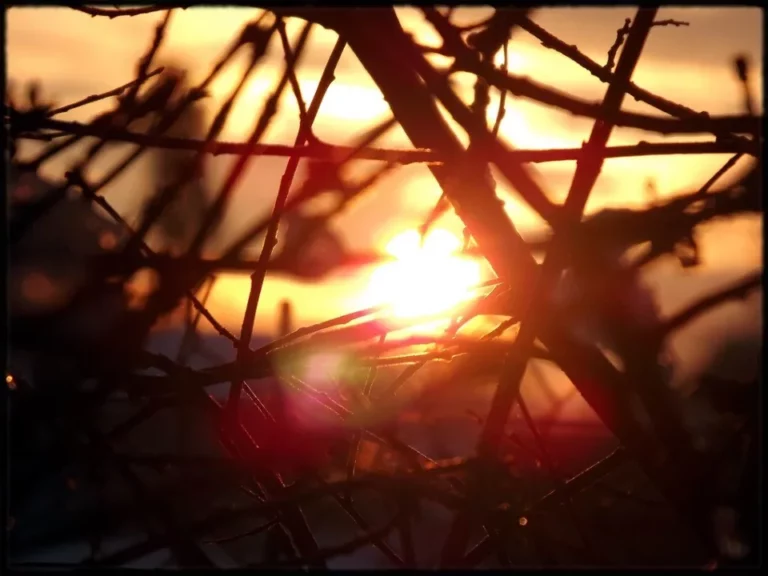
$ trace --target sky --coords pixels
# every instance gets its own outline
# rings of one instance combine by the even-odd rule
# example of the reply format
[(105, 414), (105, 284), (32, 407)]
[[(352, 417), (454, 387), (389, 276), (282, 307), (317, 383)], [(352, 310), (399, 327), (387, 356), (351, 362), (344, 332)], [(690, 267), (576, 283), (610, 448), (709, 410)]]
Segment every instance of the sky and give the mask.
[[(10, 85), (18, 90), (39, 79), (44, 97), (62, 105), (115, 88), (135, 78), (137, 59), (146, 51), (161, 13), (119, 19), (94, 18), (65, 7), (14, 7), (6, 12), (6, 70)], [(753, 66), (751, 89), (762, 110), (763, 18), (759, 7), (661, 8), (657, 19), (686, 21), (689, 26), (653, 28), (632, 79), (637, 85), (688, 107), (713, 114), (742, 114), (742, 93), (732, 66), (736, 55), (747, 55)], [(686, 271), (669, 261), (650, 270), (646, 281), (656, 293), (663, 316), (669, 314), (762, 266), (762, 218), (751, 217), (705, 226), (699, 236), (703, 265)], [(381, 250), (392, 237), (419, 224), (437, 201), (441, 191), (425, 166), (411, 165), (398, 168), (333, 223), (350, 248)], [(727, 154), (607, 160), (587, 207), (587, 214), (608, 207), (641, 207), (647, 203), (646, 183), (652, 179), (662, 199), (699, 188), (728, 158)], [(271, 275), (265, 283), (256, 320), (256, 331), (271, 335), (275, 331), (280, 301), (288, 298), (294, 306), (296, 326), (317, 322), (363, 307), (371, 281), (371, 269), (348, 276), (337, 275), (315, 286)], [(260, 13), (258, 9), (221, 7), (176, 10), (156, 64), (180, 63), (198, 80), (204, 77), (242, 26)], [(327, 143), (347, 144), (388, 116), (388, 105), (353, 53), (346, 48), (315, 125), (315, 135)], [(762, 295), (753, 293), (747, 300), (730, 303), (679, 331), (670, 342), (678, 380), (684, 384), (705, 364), (717, 343), (744, 335), (760, 343), (762, 331)], [(500, 135), (508, 143), (522, 149), (576, 148), (587, 139), (593, 123), (522, 99), (508, 98)], [(602, 64), (618, 30), (634, 13), (633, 7), (571, 8), (538, 8), (533, 21)], [(509, 49), (509, 70), (583, 99), (600, 101), (607, 87), (563, 56), (546, 48), (524, 31), (517, 31)], [(269, 213), (286, 163), (284, 159), (264, 157), (252, 161), (227, 211), (224, 231), (234, 238), (251, 222)], [(278, 42), (273, 42), (263, 63), (247, 85), (222, 133), (221, 141), (245, 140), (284, 63)], [(563, 401), (561, 417), (576, 420), (592, 413), (561, 372), (547, 363), (532, 362), (551, 386), (545, 391), (532, 369), (523, 381), (523, 393), (535, 417), (551, 411), (551, 395)], [(230, 331), (238, 334), (250, 284), (248, 275), (221, 274), (207, 306)], [(149, 161), (143, 160), (103, 191), (110, 203), (131, 221), (146, 197)], [(316, 25), (297, 73), (304, 101), (310, 101), (337, 35)], [(292, 144), (298, 127), (298, 107), (289, 90), (280, 103), (277, 119), (262, 142)], [(576, 166), (572, 161), (536, 165), (537, 179), (552, 198), (562, 202)], [(498, 177), (499, 191), (509, 215), (524, 237), (542, 231), (542, 223)], [(246, 62), (241, 57), (214, 82), (207, 102), (211, 117), (237, 81)], [(439, 38), (415, 8), (397, 8), (401, 23), (422, 44), (436, 46)], [(612, 134), (609, 145), (685, 140), (618, 128)], [(61, 178), (83, 151), (80, 146), (43, 165), (42, 175), (52, 179)], [(112, 102), (98, 102), (63, 115), (61, 119), (85, 122), (112, 107)], [(236, 158), (220, 156), (210, 160), (211, 189), (217, 189)], [(103, 174), (129, 151), (127, 146), (109, 150), (88, 176)], [(468, 24), (491, 14), (491, 8), (457, 8), (455, 18)], [(388, 133), (379, 145), (400, 148), (411, 146), (401, 129)], [(472, 93), (471, 77), (456, 75), (458, 94), (468, 103)], [(466, 441), (465, 429), (448, 420), (440, 432)], [(649, 107), (628, 97), (623, 104), (625, 110), (659, 114)], [(450, 214), (438, 225), (460, 235), (461, 223)], [(287, 20), (288, 36), (296, 38), (303, 22)], [(455, 414), (456, 390), (440, 397)], [(760, 357), (745, 357), (745, 373), (756, 367)], [(495, 114), (500, 95), (492, 90), (490, 110)], [(31, 143), (22, 153), (32, 153), (40, 149)], [(375, 164), (362, 162), (360, 170), (370, 170)], [(742, 162), (729, 179), (748, 167)], [(300, 183), (305, 167), (301, 165), (296, 181)], [(171, 339), (168, 350), (179, 344)]]
[[(135, 77), (135, 64), (150, 42), (160, 13), (118, 19), (94, 18), (67, 8), (24, 7), (7, 10), (7, 76), (16, 88), (42, 79), (43, 95), (61, 105), (120, 86)], [(757, 7), (661, 8), (658, 18), (687, 21), (689, 26), (653, 28), (633, 78), (635, 84), (689, 107), (715, 114), (742, 114), (742, 93), (734, 74), (733, 59), (746, 54), (753, 66), (751, 90), (762, 104), (762, 15)], [(411, 164), (394, 172), (334, 223), (348, 245), (356, 249), (380, 249), (396, 234), (420, 223), (441, 193), (426, 167)], [(608, 159), (586, 210), (589, 214), (606, 207), (638, 207), (646, 204), (645, 185), (652, 178), (662, 198), (698, 188), (728, 157), (720, 155)], [(670, 266), (652, 278), (667, 311), (699, 292), (762, 265), (762, 221), (746, 217), (736, 222), (709, 227), (702, 236), (704, 266), (699, 270), (683, 272)], [(175, 12), (156, 63), (177, 62), (187, 67), (194, 79), (203, 77), (241, 27), (260, 12), (250, 8), (191, 8)], [(388, 104), (348, 47), (337, 69), (336, 78), (320, 110), (315, 132), (322, 141), (346, 144), (387, 116)], [(278, 277), (267, 279), (257, 319), (257, 330), (273, 331), (279, 300), (289, 298), (295, 306), (297, 323), (315, 322), (358, 308), (369, 279), (369, 270), (347, 277), (334, 277), (319, 285), (308, 285)], [(509, 97), (500, 136), (517, 148), (577, 147), (588, 137), (592, 123), (531, 102)], [(535, 11), (533, 21), (602, 64), (624, 20), (635, 13), (632, 7), (609, 8), (546, 8)], [(518, 30), (510, 46), (510, 70), (573, 95), (597, 101), (604, 97), (605, 85), (558, 53), (546, 48), (528, 34)], [(233, 237), (255, 217), (269, 212), (286, 160), (263, 157), (252, 162), (228, 210), (225, 228)], [(247, 86), (222, 134), (222, 140), (243, 140), (250, 131), (263, 101), (282, 68), (282, 53), (278, 42), (272, 43), (267, 57)], [(297, 75), (305, 102), (310, 100), (337, 35), (316, 25), (313, 30)], [(210, 299), (212, 309), (232, 329), (237, 331), (250, 284), (246, 276), (222, 275)], [(107, 198), (120, 212), (132, 217), (143, 199), (147, 164), (141, 164), (105, 190)], [(292, 144), (297, 129), (298, 106), (288, 90), (275, 123), (263, 137), (263, 142)], [(560, 162), (536, 166), (537, 177), (554, 199), (564, 199), (575, 164)], [(524, 236), (541, 230), (541, 221), (497, 178), (508, 213)], [(439, 38), (415, 8), (398, 8), (400, 22), (421, 43), (436, 46)], [(212, 86), (208, 107), (215, 111), (237, 80), (245, 60), (240, 58)], [(610, 145), (665, 141), (663, 137), (629, 129), (615, 129)], [(54, 159), (43, 167), (44, 176), (59, 178), (78, 156), (77, 150)], [(84, 122), (109, 108), (110, 102), (100, 102), (61, 116)], [(216, 157), (209, 166), (213, 183), (220, 183), (235, 157)], [(464, 22), (474, 22), (490, 14), (490, 8), (458, 8), (455, 18)], [(402, 131), (395, 129), (382, 140), (380, 145), (405, 148), (410, 144)], [(468, 75), (457, 75), (457, 91), (468, 102), (473, 86)], [(126, 152), (122, 147), (105, 155), (106, 161), (95, 166), (98, 174)], [(628, 97), (624, 104), (626, 110), (658, 113)], [(455, 232), (462, 230), (459, 221), (449, 214), (439, 225)], [(288, 35), (295, 39), (303, 22), (287, 20)], [(492, 90), (490, 111), (497, 110), (499, 94)], [(748, 314), (733, 308), (728, 317)]]

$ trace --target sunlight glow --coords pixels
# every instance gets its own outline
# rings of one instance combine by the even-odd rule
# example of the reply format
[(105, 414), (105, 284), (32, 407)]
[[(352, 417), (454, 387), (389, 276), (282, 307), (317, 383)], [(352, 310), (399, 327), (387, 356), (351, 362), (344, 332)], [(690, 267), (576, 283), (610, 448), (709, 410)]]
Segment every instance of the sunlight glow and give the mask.
[(307, 360), (303, 375), (303, 379), (306, 383), (319, 388), (328, 388), (332, 382), (341, 376), (343, 368), (344, 356), (336, 353), (318, 353), (310, 356)]
[[(328, 88), (321, 105), (319, 114), (322, 119), (337, 121), (353, 122), (368, 121), (380, 118), (389, 113), (389, 107), (379, 90), (374, 87), (350, 84), (337, 81)], [(267, 70), (260, 76), (248, 80), (243, 89), (241, 98), (234, 107), (230, 121), (232, 130), (239, 130), (251, 125), (254, 109), (259, 110), (270, 95), (279, 77), (278, 72)], [(221, 73), (211, 85), (210, 92), (217, 101), (223, 102), (237, 85), (242, 71), (235, 66)], [(298, 79), (302, 97), (306, 103), (310, 103), (318, 87), (318, 81)], [(285, 94), (284, 99), (285, 105), (290, 109), (299, 110), (293, 94)]]
[[(350, 121), (370, 120), (381, 117), (389, 113), (389, 106), (379, 90), (374, 87), (356, 85), (340, 82), (335, 82), (328, 87), (320, 108), (320, 112), (323, 116)], [(310, 102), (314, 96), (319, 82), (311, 80), (300, 80), (302, 96), (306, 102)]]
[(422, 243), (417, 231), (409, 230), (398, 235), (387, 244), (386, 251), (397, 259), (377, 268), (371, 276), (367, 294), (372, 304), (389, 305), (394, 316), (402, 318), (414, 318), (439, 314), (447, 312), (472, 296), (471, 288), (480, 282), (481, 272), (478, 261), (456, 255), (462, 244), (453, 233), (440, 229), (435, 229), (428, 234)]
[[(507, 69), (509, 73), (516, 74), (522, 74), (528, 66), (528, 61), (529, 59), (518, 51), (509, 50), (507, 54)], [(503, 49), (501, 49), (494, 55), (494, 65), (499, 67), (503, 66), (504, 60)]]

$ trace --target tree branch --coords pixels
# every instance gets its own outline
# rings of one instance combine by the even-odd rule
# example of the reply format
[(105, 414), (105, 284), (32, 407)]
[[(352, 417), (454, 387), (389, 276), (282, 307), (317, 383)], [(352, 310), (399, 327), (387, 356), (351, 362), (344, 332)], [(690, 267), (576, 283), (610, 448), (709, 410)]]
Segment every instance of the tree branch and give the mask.
[(169, 10), (175, 8), (187, 9), (188, 5), (163, 5), (159, 6), (149, 6), (137, 8), (128, 8), (124, 9), (120, 8), (112, 9), (82, 6), (70, 6), (71, 9), (88, 15), (92, 17), (105, 17), (112, 19), (119, 17), (131, 17)]
[[(248, 149), (245, 143), (213, 141), (207, 144), (203, 140), (150, 135), (110, 126), (46, 119), (33, 126), (25, 127), (19, 138), (26, 139), (39, 139), (32, 130), (57, 130), (62, 135), (69, 134), (162, 149), (204, 151), (214, 156), (223, 155), (243, 155), (289, 157), (296, 154), (303, 158), (329, 160), (351, 154), (352, 147), (325, 143), (317, 140), (302, 146), (258, 143)], [(634, 145), (607, 147), (606, 158), (616, 158), (657, 155), (735, 153), (740, 152), (756, 156), (759, 150), (759, 144), (738, 140), (707, 142), (669, 142), (657, 143), (642, 141)], [(397, 163), (405, 165), (413, 163), (440, 164), (446, 159), (430, 149), (388, 149), (366, 146), (355, 155), (358, 159)], [(506, 153), (519, 162), (543, 163), (578, 160), (583, 154), (581, 147), (544, 150), (509, 149)]]

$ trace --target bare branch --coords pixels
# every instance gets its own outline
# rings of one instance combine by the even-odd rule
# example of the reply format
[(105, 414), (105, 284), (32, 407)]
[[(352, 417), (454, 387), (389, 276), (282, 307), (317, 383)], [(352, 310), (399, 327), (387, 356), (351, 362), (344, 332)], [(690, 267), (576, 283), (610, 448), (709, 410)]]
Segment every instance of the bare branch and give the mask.
[(608, 58), (604, 68), (608, 71), (612, 71), (615, 64), (615, 59), (619, 49), (623, 43), (625, 36), (630, 32), (631, 19), (626, 18), (623, 26), (617, 32), (617, 37), (614, 43), (608, 51)]
[(762, 286), (762, 271), (748, 276), (730, 286), (698, 300), (688, 305), (665, 321), (659, 330), (659, 337), (665, 337), (670, 333), (681, 328), (702, 314), (732, 299), (745, 298), (751, 292)]
[[(82, 137), (94, 137), (108, 141), (135, 144), (146, 147), (203, 152), (213, 155), (243, 155), (288, 157), (297, 154), (302, 158), (325, 160), (347, 156), (352, 152), (352, 147), (329, 144), (316, 139), (304, 146), (293, 146), (257, 143), (249, 149), (244, 143), (213, 141), (206, 145), (205, 141), (200, 140), (148, 135), (108, 126), (62, 121), (50, 119), (42, 121), (32, 129), (44, 129), (59, 130), (61, 135), (72, 134)], [(673, 142), (655, 143), (642, 141), (635, 145), (606, 147), (606, 158), (683, 154), (702, 154), (742, 152), (755, 156), (758, 152), (759, 145), (739, 140), (726, 140), (710, 142)], [(413, 163), (440, 164), (445, 159), (431, 150), (405, 150), (365, 147), (358, 150), (355, 157), (362, 160), (373, 160), (407, 165)], [(515, 149), (506, 151), (518, 161), (539, 163), (577, 160), (583, 153), (582, 148), (568, 149), (538, 150)], [(21, 133), (19, 137), (34, 139), (34, 134)]]
[(676, 20), (672, 19), (667, 19), (665, 20), (655, 21), (652, 26), (672, 26), (677, 27), (686, 26), (684, 27), (690, 26), (690, 22)]
[[(147, 539), (105, 555), (91, 536), (92, 558), (78, 566), (123, 565), (166, 547), (181, 564), (209, 564), (201, 542), (230, 542), (267, 532), (265, 555), (244, 561), (235, 548), (225, 550), (237, 562), (323, 569), (329, 558), (371, 545), (396, 567), (417, 567), (417, 518), (427, 500), (455, 514), (439, 560), (443, 566), (470, 567), (489, 556), (512, 568), (527, 541), (538, 548), (552, 517), (567, 508), (592, 556), (569, 544), (573, 558), (601, 565), (603, 548), (570, 507), (570, 499), (630, 457), (648, 479), (712, 554), (711, 512), (725, 491), (747, 493), (740, 480), (725, 480), (721, 457), (695, 451), (660, 353), (671, 335), (718, 305), (762, 289), (761, 270), (648, 324), (623, 315), (644, 265), (665, 254), (679, 255), (681, 244), (696, 250), (694, 235), (704, 221), (762, 214), (762, 117), (751, 91), (747, 56), (735, 59), (734, 85), (744, 93), (743, 114), (707, 115), (638, 87), (630, 80), (649, 32), (657, 26), (688, 26), (644, 8), (617, 33), (605, 67), (531, 21), (529, 8), (498, 8), (484, 21), (457, 28), (452, 8), (421, 8), (443, 43), (434, 49), (417, 45), (392, 7), (357, 10), (284, 5), (267, 8), (238, 32), (202, 82), (187, 92), (174, 75), (144, 90), (169, 25), (173, 7), (75, 7), (91, 17), (118, 18), (158, 12), (152, 36), (136, 63), (136, 81), (53, 110), (32, 84), (24, 101), (7, 94), (4, 122), (14, 144), (27, 139), (50, 143), (24, 164), (13, 154), (14, 199), (9, 227), (12, 264), (29, 264), (27, 234), (55, 206), (82, 200), (121, 224), (83, 259), (75, 293), (53, 311), (31, 316), (11, 308), (11, 349), (34, 354), (35, 386), (23, 373), (7, 375), (8, 393), (13, 395), (13, 453), (37, 452), (36, 437), (54, 437), (53, 449), (32, 469), (19, 460), (20, 512), (39, 481), (64, 469), (89, 470), (104, 464), (132, 487), (128, 500), (113, 503), (105, 480), (95, 480), (88, 493), (99, 499), (82, 523), (89, 532), (104, 533), (95, 518), (147, 519)], [(412, 162), (426, 166), (443, 195), (422, 230), (451, 207), (464, 225), (464, 248), (455, 254), (490, 266), (495, 278), (466, 289), (471, 296), (445, 312), (401, 319), (389, 305), (363, 309), (295, 330), (251, 351), (265, 276), (279, 273), (304, 282), (319, 281), (332, 271), (383, 263), (389, 255), (347, 249), (321, 272), (307, 264), (323, 246), (311, 237), (372, 192), (386, 194), (391, 172)], [(617, 453), (564, 483), (558, 478), (559, 454), (544, 441), (563, 414), (564, 397), (542, 390), (552, 409), (540, 426), (519, 394), (523, 374), (531, 358), (560, 368), (600, 419), (594, 429), (624, 445)], [(611, 158), (724, 153), (728, 161), (698, 189), (636, 209), (613, 207), (582, 218), (599, 174)], [(345, 145), (317, 140), (311, 127), (347, 45), (383, 96), (392, 114)], [(509, 93), (594, 121), (588, 141), (577, 149), (513, 149), (499, 134)], [(519, 26), (608, 85), (604, 99), (596, 104), (508, 71), (507, 40)], [(252, 162), (260, 155), (287, 158), (271, 215), (250, 214), (242, 230), (213, 257), (203, 253)], [(190, 236), (161, 254), (150, 248), (146, 236), (167, 208), (173, 209), (212, 154), (237, 156), (211, 204), (196, 201)], [(135, 227), (102, 196), (105, 188), (153, 148), (189, 161), (173, 167), (172, 181), (160, 186)], [(285, 63), (244, 142), (220, 140), (233, 106), (277, 35)], [(435, 460), (416, 434), (430, 433), (430, 418), (457, 406), (452, 416), (474, 415), (478, 457)], [(251, 286), (239, 336), (232, 335), (206, 308), (212, 274), (222, 270), (251, 273)], [(249, 62), (198, 139), (166, 136), (244, 49)], [(216, 453), (209, 456), (184, 455), (158, 445), (146, 451), (141, 428), (181, 415)], [(303, 100), (297, 70), (311, 26), (319, 24), (339, 35), (311, 103)], [(490, 163), (553, 230), (523, 238), (499, 196)], [(322, 499), (347, 515), (359, 532), (330, 541), (316, 534), (301, 509)], [(296, 97), (300, 122), (293, 146), (262, 143), (287, 89)], [(67, 151), (80, 155), (61, 183), (31, 201), (25, 177), (50, 170), (49, 161)], [(546, 182), (531, 164), (576, 161), (576, 170), (564, 205), (547, 194)], [(705, 134), (700, 140), (607, 146), (614, 128), (622, 126), (665, 134)], [(202, 345), (193, 359), (190, 344), (202, 316), (237, 349), (234, 359)], [(181, 346), (165, 354), (151, 334), (167, 313), (184, 313)], [(109, 97), (119, 97), (115, 107), (87, 122), (63, 122), (58, 115)], [(141, 306), (128, 301), (129, 277), (152, 269), (158, 281)], [(303, 218), (311, 232), (277, 250), (277, 233), (284, 216)], [(509, 433), (507, 418), (517, 399), (536, 446)], [(412, 145), (408, 150), (374, 146), (393, 127), (401, 128)], [(756, 159), (735, 184), (716, 185), (745, 155)], [(542, 460), (558, 486), (542, 498), (540, 471), (529, 475), (526, 466), (540, 468)], [(656, 115), (622, 110), (627, 94), (659, 111)], [(286, 31), (289, 16), (307, 21), (294, 47)], [(104, 167), (99, 162), (110, 145), (122, 143), (121, 159)], [(501, 92), (495, 121), (488, 125), (489, 88)], [(586, 323), (597, 324), (602, 347), (576, 331)], [(557, 297), (574, 277), (580, 294), (565, 304)], [(738, 421), (734, 434), (757, 438), (754, 423)], [(342, 359), (337, 371), (313, 364), (329, 354)], [(481, 526), (489, 535), (467, 554), (468, 539)], [(73, 333), (93, 315), (102, 316), (98, 330)], [(70, 246), (56, 245), (40, 257), (56, 261)], [(456, 84), (474, 86), (474, 101), (467, 106)], [(463, 403), (467, 397), (490, 400), (490, 412)], [(376, 162), (358, 178), (350, 174), (361, 159)], [(424, 56), (432, 51), (453, 62), (445, 69)], [(312, 160), (298, 188), (293, 183), (302, 160)], [(499, 382), (493, 399), (471, 389)], [(134, 467), (163, 479), (145, 486)], [(115, 303), (109, 315), (93, 308), (103, 300)], [(252, 243), (264, 239), (258, 259), (248, 255)], [(334, 203), (326, 209), (311, 204), (327, 194)], [(438, 319), (445, 329), (420, 330)], [(450, 118), (470, 140), (466, 147)], [(237, 507), (230, 495), (248, 500)], [(503, 48), (503, 66), (494, 63)]]
[(137, 83), (139, 84), (145, 80), (162, 73), (164, 68), (160, 67), (146, 74), (144, 79), (137, 79), (127, 83), (121, 87), (99, 94), (92, 95), (74, 103), (55, 109), (49, 112), (49, 116), (53, 116), (64, 113), (91, 103), (95, 102), (115, 96), (119, 96), (128, 89), (134, 87)]
[[(604, 66), (600, 65), (579, 51), (577, 47), (568, 44), (550, 33), (529, 19), (524, 19), (519, 26), (541, 41), (543, 46), (550, 48), (562, 54), (581, 66), (603, 82), (607, 83), (612, 81), (612, 73)], [(659, 110), (676, 117), (683, 118), (693, 118), (700, 113), (645, 90), (630, 82), (627, 87), (627, 93), (637, 100), (648, 104)], [(726, 134), (718, 134), (720, 138)]]
[[(250, 346), (258, 303), (272, 252), (277, 240), (279, 221), (285, 206), (292, 181), (298, 166), (298, 157), (294, 156), (290, 159), (283, 176), (264, 244), (259, 259), (258, 265), (251, 276), (251, 286), (242, 325), (237, 358), (239, 363), (243, 363), (246, 355), (250, 350)], [(304, 144), (314, 121), (341, 54), (344, 44), (339, 40), (320, 80), (326, 79), (322, 90), (319, 86), (312, 100), (309, 110), (301, 121), (295, 145)], [(228, 410), (233, 418), (237, 418), (236, 408), (239, 402), (241, 386), (241, 380), (236, 380), (231, 387), (228, 403)], [(286, 43), (287, 75), (293, 74), (295, 69), (295, 60), (287, 55), (291, 52)], [(297, 45), (297, 52), (300, 52), (309, 33), (311, 25), (307, 23)], [(297, 99), (302, 97), (297, 91)], [(258, 139), (252, 139), (254, 144)]]
[(186, 9), (187, 5), (173, 6), (161, 5), (163, 6), (149, 6), (137, 8), (125, 8), (108, 9), (104, 8), (80, 6), (79, 7), (73, 6), (69, 8), (88, 15), (92, 17), (106, 17), (110, 19), (121, 17), (130, 17), (148, 14), (156, 12), (165, 11), (177, 7), (182, 9)]
[[(515, 340), (514, 348), (509, 354), (499, 380), (478, 446), (478, 454), (491, 458), (497, 453), (510, 411), (519, 396), (520, 384), (529, 359), (548, 299), (553, 284), (562, 266), (562, 257), (559, 251), (565, 247), (565, 242), (547, 254), (537, 281), (537, 286), (521, 318), (521, 328)], [(596, 121), (586, 147), (589, 152), (578, 164), (565, 204), (565, 215), (569, 220), (561, 223), (569, 227), (581, 220), (583, 210), (603, 162), (602, 153), (614, 124), (610, 121)], [(628, 82), (637, 63), (651, 27), (656, 11), (652, 9), (647, 11), (639, 10), (630, 31), (626, 49), (622, 52), (615, 80), (610, 84), (602, 105), (602, 117), (613, 119), (620, 109)], [(454, 563), (457, 555), (462, 556), (466, 547), (471, 513), (457, 515), (443, 549), (444, 562)]]

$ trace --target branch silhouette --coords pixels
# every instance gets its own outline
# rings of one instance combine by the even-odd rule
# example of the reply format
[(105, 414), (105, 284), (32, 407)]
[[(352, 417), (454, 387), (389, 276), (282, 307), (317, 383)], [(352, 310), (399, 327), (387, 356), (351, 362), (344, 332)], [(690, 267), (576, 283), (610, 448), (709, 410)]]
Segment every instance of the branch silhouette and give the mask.
[[(755, 500), (743, 494), (756, 480), (732, 449), (700, 449), (690, 421), (695, 407), (672, 388), (665, 352), (674, 334), (708, 312), (762, 288), (761, 270), (680, 306), (672, 315), (635, 311), (647, 269), (664, 255), (681, 268), (701, 266), (697, 236), (704, 224), (762, 215), (762, 117), (746, 84), (750, 73), (745, 56), (733, 61), (744, 110), (710, 116), (640, 87), (631, 80), (649, 33), (677, 34), (690, 22), (659, 17), (655, 8), (642, 8), (618, 30), (604, 66), (538, 24), (534, 9), (495, 9), (482, 17), (463, 18), (460, 10), (419, 7), (441, 45), (427, 48), (416, 41), (395, 8), (271, 6), (236, 31), (198, 85), (186, 85), (184, 71), (158, 66), (176, 6), (74, 7), (83, 14), (104, 19), (160, 13), (134, 70), (134, 81), (58, 108), (40, 100), (40, 87), (30, 85), (24, 101), (7, 94), (4, 124), (12, 143), (9, 166), (9, 280), (19, 287), (9, 304), (11, 367), (6, 379), (10, 404), (11, 516), (19, 520), (9, 535), (18, 566), (43, 567), (29, 551), (66, 533), (90, 542), (91, 559), (59, 567), (123, 566), (166, 548), (178, 567), (219, 566), (211, 545), (238, 566), (324, 569), (371, 546), (388, 566), (416, 568), (435, 558), (442, 567), (570, 563), (637, 565), (647, 558), (615, 531), (598, 532), (605, 513), (679, 543), (694, 564), (728, 560), (710, 526), (719, 507), (728, 506), (747, 519)], [(263, 292), (272, 275), (314, 284), (340, 272), (399, 262), (392, 255), (356, 246), (343, 235), (373, 192), (392, 193), (391, 175), (409, 167), (435, 178), (442, 198), (420, 230), (425, 232), (452, 209), (465, 235), (460, 255), (488, 267), (490, 280), (468, 288), (466, 299), (445, 312), (402, 318), (384, 303), (292, 329), (287, 318), (276, 338), (257, 333), (269, 311)], [(648, 206), (585, 211), (599, 176), (610, 158), (726, 154), (721, 168), (682, 193), (653, 199)], [(346, 54), (354, 56), (390, 110), (343, 145), (313, 131)], [(500, 133), (510, 94), (594, 122), (588, 140), (580, 148), (514, 149)], [(583, 68), (608, 87), (600, 103), (573, 96), (538, 69), (528, 78), (508, 72), (508, 53), (522, 30)], [(578, 432), (557, 432), (571, 396), (546, 387), (551, 412), (539, 415), (523, 376), (540, 362), (562, 373), (594, 416)], [(209, 301), (220, 273), (249, 273), (251, 283), (238, 334)], [(283, 158), (286, 164), (268, 216), (233, 200), (244, 182), (261, 197), (272, 193), (246, 173), (259, 157)], [(159, 159), (155, 183), (134, 185), (131, 193), (146, 199), (135, 222), (110, 197), (110, 185), (147, 158)], [(84, 500), (73, 525), (53, 510), (39, 529), (27, 514), (49, 499), (45, 483), (65, 474), (68, 493)], [(317, 50), (318, 25), (334, 38), (312, 99), (301, 93), (307, 50)], [(523, 234), (499, 195), (498, 177), (548, 226)], [(556, 202), (535, 164), (576, 162), (565, 203)], [(716, 414), (723, 444), (756, 442), (750, 414)], [(275, 49), (281, 62), (267, 98), (253, 104), (244, 95)], [(268, 143), (270, 129), (286, 120), (285, 97), (296, 100), (297, 130), (293, 143)], [(33, 314), (24, 306), (54, 286), (63, 269), (71, 286), (66, 297)], [(661, 135), (702, 135), (608, 146), (611, 135), (621, 126)], [(216, 190), (209, 190), (203, 167), (220, 155), (234, 156)], [(80, 122), (61, 120), (59, 115), (111, 98), (109, 111)], [(236, 106), (253, 125), (242, 142), (225, 140)], [(681, 525), (641, 517), (629, 501), (679, 517)], [(139, 537), (104, 553), (100, 539), (115, 532)], [(402, 130), (412, 147), (399, 149), (379, 143), (392, 130)], [(538, 540), (557, 530), (569, 532), (582, 548)], [(622, 105), (628, 95), (657, 110), (659, 114), (627, 112)], [(231, 239), (219, 238), (233, 209), (243, 225)], [(63, 178), (53, 183), (42, 176), (61, 162), (69, 163)], [(216, 99), (210, 123), (192, 116)], [(652, 499), (634, 494), (649, 483), (661, 495)], [(438, 508), (448, 536), (434, 539)], [(91, 228), (89, 246), (79, 247), (75, 234)], [(758, 530), (744, 525), (742, 538), (755, 545)], [(499, 110), (488, 111), (492, 90), (499, 91)], [(631, 486), (624, 488), (599, 486), (618, 477)], [(469, 550), (471, 535), (482, 528), (486, 535)], [(231, 76), (225, 95), (211, 88)], [(718, 403), (733, 405), (720, 385)], [(726, 174), (751, 164), (725, 185)], [(169, 217), (184, 229), (174, 236)], [(33, 141), (37, 152), (20, 154)]]

